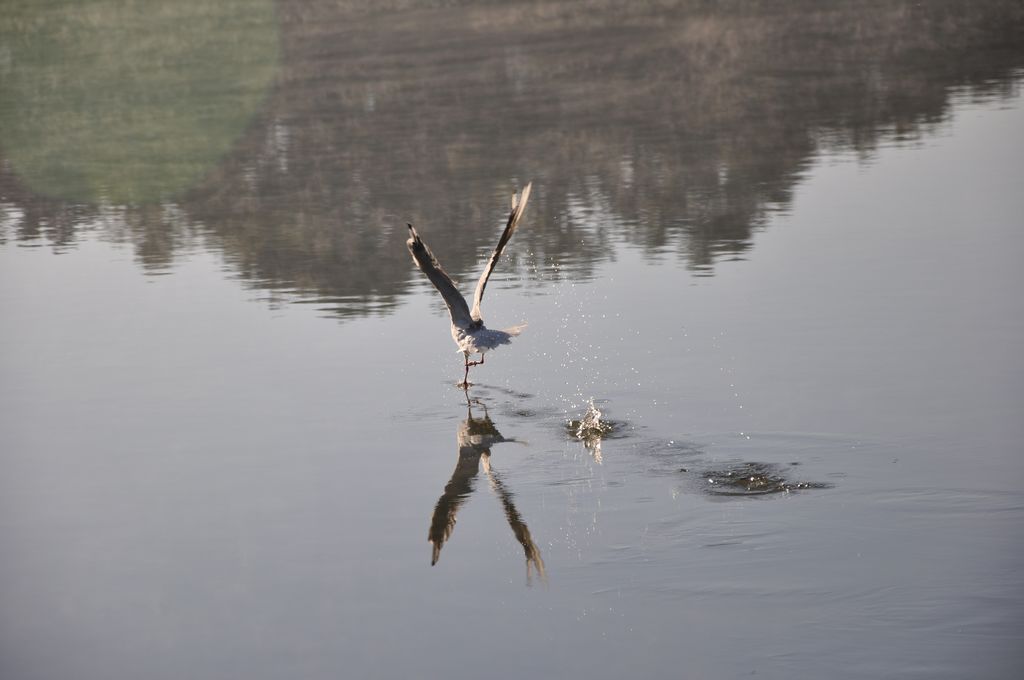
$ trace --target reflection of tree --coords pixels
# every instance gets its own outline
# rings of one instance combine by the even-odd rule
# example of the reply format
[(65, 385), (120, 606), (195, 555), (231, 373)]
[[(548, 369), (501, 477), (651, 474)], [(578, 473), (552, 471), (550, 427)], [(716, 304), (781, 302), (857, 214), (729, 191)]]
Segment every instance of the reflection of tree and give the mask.
[(490, 450), (495, 444), (516, 441), (504, 438), (497, 429), (484, 408), (483, 418), (474, 417), (471, 405), (468, 405), (468, 417), (460, 423), (457, 433), (459, 456), (456, 467), (433, 511), (428, 538), (432, 545), (432, 566), (439, 560), (442, 547), (450, 538), (454, 530), (458, 511), (472, 493), (475, 479), (481, 466), (487, 476), (491, 487), (501, 500), (509, 525), (525, 552), (528, 582), (534, 569), (541, 579), (545, 578), (544, 564), (539, 549), (533, 541), (528, 528), (515, 506), (512, 493), (506, 488), (500, 476), (490, 467)]
[[(947, 114), (951, 88), (970, 86), (978, 94), (1005, 94), (1024, 58), (1024, 7), (1016, 0), (953, 1), (849, 0), (845, 2), (661, 0), (635, 3), (553, 0), (531, 3), (441, 3), (434, 9), (396, 0), (360, 9), (355, 2), (280, 1), (283, 72), (262, 118), (218, 169), (180, 201), (173, 225), (202, 225), (196, 233), (253, 284), (329, 297), (339, 314), (361, 314), (393, 305), (415, 275), (401, 244), (405, 221), (428, 225), (440, 256), (456, 274), (469, 275), (493, 240), (502, 216), (491, 210), (514, 185), (533, 178), (538, 192), (514, 251), (579, 278), (614, 253), (613, 243), (627, 242), (652, 255), (675, 252), (696, 270), (709, 270), (717, 258), (741, 255), (769, 211), (787, 206), (793, 187), (816, 154), (841, 147), (868, 155), (884, 139), (914, 139)], [(27, 213), (19, 229), (67, 241), (69, 226), (87, 223), (89, 209), (42, 202), (16, 187), (19, 181), (6, 170), (0, 177), (0, 197)], [(182, 237), (155, 238), (152, 222), (137, 214), (124, 217), (142, 261), (168, 257)]]
[(0, 109), (0, 142), (6, 160), (33, 192), (79, 203), (158, 203), (194, 185), (231, 150), (265, 100), (275, 75), (280, 42), (274, 0), (178, 0), (174, 3), (130, 2), (123, 0), (49, 0), (6, 0), (0, 19), (0, 86), (4, 102)]

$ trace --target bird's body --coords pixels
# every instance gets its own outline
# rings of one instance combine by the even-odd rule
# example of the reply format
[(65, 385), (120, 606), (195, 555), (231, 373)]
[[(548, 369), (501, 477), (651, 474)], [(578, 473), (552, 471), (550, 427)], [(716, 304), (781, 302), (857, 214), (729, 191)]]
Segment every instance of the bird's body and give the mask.
[[(453, 282), (424, 243), (412, 225), (408, 225), (410, 235), (407, 246), (415, 263), (424, 273), (445, 300), (451, 319), (451, 333), (459, 351), (465, 355), (465, 375), (461, 386), (468, 387), (468, 373), (471, 366), (483, 364), (486, 352), (511, 342), (511, 338), (520, 334), (525, 324), (501, 330), (490, 329), (485, 326), (480, 313), (482, 297), (488, 280), (504, 249), (518, 225), (530, 194), (532, 184), (527, 184), (520, 197), (513, 196), (512, 209), (505, 228), (477, 284), (472, 310)], [(480, 354), (480, 361), (469, 361), (471, 354)]]
[(466, 330), (453, 324), (451, 330), (453, 339), (458, 347), (458, 351), (462, 352), (467, 355), (478, 354), (482, 355), (488, 351), (502, 345), (511, 344), (511, 338), (520, 334), (525, 325), (521, 325), (501, 330), (488, 329), (482, 323), (479, 328)]

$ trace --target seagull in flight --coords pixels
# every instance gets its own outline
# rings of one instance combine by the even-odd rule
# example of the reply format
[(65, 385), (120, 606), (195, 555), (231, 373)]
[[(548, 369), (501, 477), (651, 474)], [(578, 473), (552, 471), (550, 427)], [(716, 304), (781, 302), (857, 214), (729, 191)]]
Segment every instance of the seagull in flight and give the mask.
[[(513, 194), (511, 210), (506, 226), (476, 286), (472, 310), (452, 279), (444, 270), (411, 224), (407, 225), (411, 236), (406, 243), (414, 261), (442, 296), (448, 308), (451, 319), (451, 334), (458, 348), (464, 355), (465, 372), (463, 381), (458, 385), (466, 390), (469, 386), (468, 378), (470, 366), (483, 365), (485, 352), (511, 342), (511, 338), (520, 334), (525, 324), (501, 330), (490, 329), (485, 326), (480, 313), (481, 302), (487, 282), (503, 251), (516, 229), (524, 211), (530, 194), (532, 183), (528, 183), (519, 196)], [(479, 361), (470, 361), (470, 354), (480, 354)]]

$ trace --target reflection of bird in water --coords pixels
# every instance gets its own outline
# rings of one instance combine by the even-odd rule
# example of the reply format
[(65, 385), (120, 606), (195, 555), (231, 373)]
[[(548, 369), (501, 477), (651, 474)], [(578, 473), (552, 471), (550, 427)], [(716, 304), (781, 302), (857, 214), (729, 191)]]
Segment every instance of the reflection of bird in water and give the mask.
[[(533, 183), (526, 185), (520, 197), (513, 195), (511, 212), (504, 230), (476, 286), (472, 311), (450, 277), (443, 269), (411, 224), (408, 225), (410, 236), (407, 245), (414, 261), (443, 297), (450, 313), (452, 336), (460, 351), (464, 353), (465, 367), (464, 381), (459, 385), (468, 388), (468, 375), (470, 366), (483, 365), (485, 352), (510, 342), (512, 337), (520, 333), (526, 324), (502, 330), (493, 330), (485, 327), (480, 314), (481, 301), (488, 279), (497, 263), (503, 250), (511, 238), (525, 209)], [(480, 355), (479, 361), (470, 361), (469, 356), (475, 353)]]
[(459, 426), (457, 433), (459, 457), (454, 471), (434, 509), (428, 538), (432, 545), (432, 565), (437, 563), (443, 545), (451, 536), (455, 526), (457, 513), (473, 490), (473, 484), (481, 465), (488, 478), (492, 489), (500, 499), (510, 526), (515, 536), (525, 551), (528, 583), (534, 568), (543, 581), (545, 577), (544, 564), (539, 550), (533, 541), (528, 528), (514, 505), (512, 493), (506, 489), (498, 474), (490, 467), (489, 460), (491, 447), (497, 443), (517, 441), (502, 436), (488, 415), (484, 405), (484, 417), (474, 418), (470, 405), (468, 405), (468, 416)]

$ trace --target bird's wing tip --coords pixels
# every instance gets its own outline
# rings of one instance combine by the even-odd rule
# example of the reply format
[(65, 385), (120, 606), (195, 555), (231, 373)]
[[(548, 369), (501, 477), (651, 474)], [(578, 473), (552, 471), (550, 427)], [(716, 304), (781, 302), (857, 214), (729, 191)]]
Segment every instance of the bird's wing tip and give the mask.
[(415, 229), (412, 224), (407, 223), (407, 227), (409, 231), (409, 239), (406, 244), (412, 245), (416, 244), (421, 243), (421, 241), (418, 233)]
[(532, 187), (532, 181), (526, 184), (520, 192), (513, 192), (511, 200), (511, 209), (514, 213), (521, 205), (523, 205), (528, 198)]

